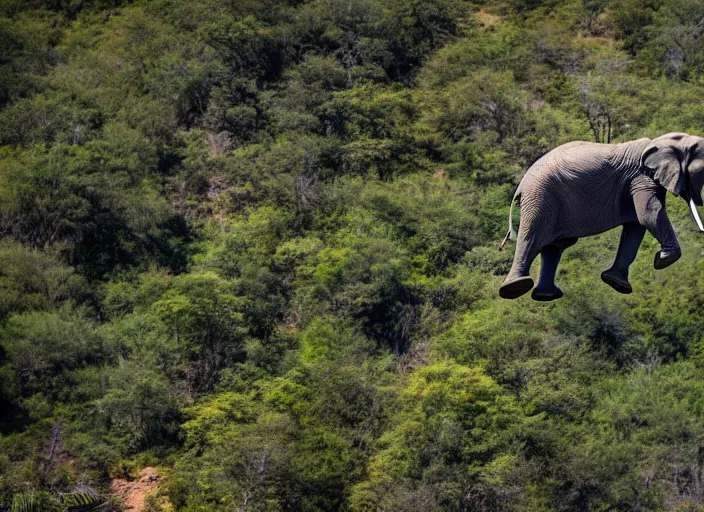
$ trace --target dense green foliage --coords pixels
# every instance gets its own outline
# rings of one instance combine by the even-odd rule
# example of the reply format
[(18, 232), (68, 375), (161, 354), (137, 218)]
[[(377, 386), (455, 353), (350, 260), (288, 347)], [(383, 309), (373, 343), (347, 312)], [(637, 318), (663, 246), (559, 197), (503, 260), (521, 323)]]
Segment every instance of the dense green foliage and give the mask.
[(704, 511), (704, 248), (681, 200), (668, 204), (685, 253), (678, 264), (657, 273), (651, 268), (656, 241), (647, 235), (633, 270), (634, 295), (620, 296), (598, 280), (615, 253), (618, 230), (583, 240), (565, 254), (558, 280), (567, 296), (553, 304), (500, 300), (496, 293), (513, 253), (496, 249), (506, 229), (510, 196), (522, 172), (544, 151), (570, 140), (620, 141), (674, 131), (704, 134), (703, 0), (275, 0), (0, 0), (0, 397), (0, 504), (15, 510), (66, 510), (66, 497), (84, 484), (108, 493), (109, 479), (133, 474), (146, 465), (158, 465), (164, 476), (160, 501), (180, 511), (558, 511), (655, 510)]

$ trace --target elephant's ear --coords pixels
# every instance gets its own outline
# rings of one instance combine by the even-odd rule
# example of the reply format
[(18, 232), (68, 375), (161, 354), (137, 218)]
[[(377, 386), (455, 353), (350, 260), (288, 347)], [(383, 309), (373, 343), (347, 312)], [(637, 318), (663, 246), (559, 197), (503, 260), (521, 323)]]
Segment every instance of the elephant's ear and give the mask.
[(685, 178), (679, 151), (672, 145), (660, 142), (649, 145), (642, 154), (641, 161), (641, 168), (648, 171), (653, 180), (663, 186), (670, 192), (678, 196), (686, 189)]

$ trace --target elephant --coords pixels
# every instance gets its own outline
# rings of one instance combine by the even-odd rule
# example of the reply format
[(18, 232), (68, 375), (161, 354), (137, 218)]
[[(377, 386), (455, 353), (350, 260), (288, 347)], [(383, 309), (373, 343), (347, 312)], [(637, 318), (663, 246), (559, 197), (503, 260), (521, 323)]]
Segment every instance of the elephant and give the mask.
[[(519, 183), (510, 205), (508, 232), (500, 247), (515, 236), (516, 247), (512, 266), (498, 292), (502, 298), (515, 299), (534, 289), (530, 297), (539, 301), (551, 301), (563, 297), (563, 292), (554, 284), (557, 268), (564, 250), (576, 243), (579, 238), (597, 234), (622, 225), (619, 245), (613, 264), (601, 274), (601, 279), (619, 293), (633, 293), (629, 278), (629, 267), (634, 260), (647, 229), (661, 245), (654, 258), (654, 269), (663, 269), (677, 261), (681, 255), (678, 239), (668, 218), (665, 206), (667, 191), (687, 201), (700, 231), (704, 231), (696, 206), (703, 206), (702, 189), (704, 182), (704, 138), (683, 133), (669, 133), (653, 139), (645, 138), (617, 144), (610, 144), (576, 141), (559, 146), (538, 159), (527, 171)], [(531, 263), (541, 253), (541, 265), (537, 287), (529, 274)], [(513, 226), (513, 208), (517, 203), (521, 207), (517, 234)]]

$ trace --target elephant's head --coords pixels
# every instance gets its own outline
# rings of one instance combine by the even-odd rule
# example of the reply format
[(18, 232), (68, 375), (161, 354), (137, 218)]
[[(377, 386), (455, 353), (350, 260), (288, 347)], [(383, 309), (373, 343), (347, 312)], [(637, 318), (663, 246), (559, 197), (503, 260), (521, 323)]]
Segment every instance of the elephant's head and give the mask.
[(682, 198), (689, 202), (692, 213), (700, 231), (704, 231), (704, 226), (695, 206), (703, 206), (702, 189), (704, 185), (704, 138), (681, 133), (670, 133), (654, 139), (643, 152), (641, 158), (641, 168), (647, 170), (653, 179), (673, 194)]

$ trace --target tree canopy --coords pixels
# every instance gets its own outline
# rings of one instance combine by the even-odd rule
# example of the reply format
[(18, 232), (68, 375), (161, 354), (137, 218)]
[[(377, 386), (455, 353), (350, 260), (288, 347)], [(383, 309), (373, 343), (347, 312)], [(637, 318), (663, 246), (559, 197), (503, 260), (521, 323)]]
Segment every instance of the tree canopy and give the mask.
[(105, 510), (121, 509), (110, 496), (110, 479), (134, 476), (146, 465), (158, 466), (164, 481), (147, 510), (208, 511), (704, 511), (704, 245), (680, 200), (667, 205), (685, 252), (680, 263), (656, 273), (651, 262), (658, 243), (647, 235), (632, 271), (635, 293), (622, 297), (598, 280), (616, 252), (618, 230), (582, 240), (566, 252), (558, 278), (567, 296), (551, 304), (498, 299), (497, 289), (511, 262), (511, 250), (498, 251), (516, 184), (527, 167), (549, 149), (572, 140), (617, 142), (675, 131), (704, 135), (704, 2), (700, 0), (201, 0), (0, 0), (0, 506), (13, 510), (68, 510), (101, 502)]

